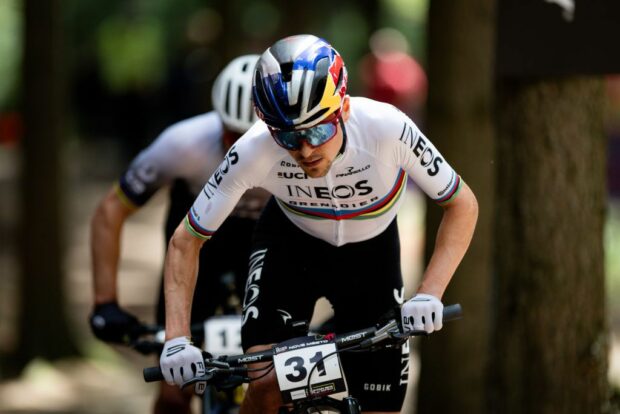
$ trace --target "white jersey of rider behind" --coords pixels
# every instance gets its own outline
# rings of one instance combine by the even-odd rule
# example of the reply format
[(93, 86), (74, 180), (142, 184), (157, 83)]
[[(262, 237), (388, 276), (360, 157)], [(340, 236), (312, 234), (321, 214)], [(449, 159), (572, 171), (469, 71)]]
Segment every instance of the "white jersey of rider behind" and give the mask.
[[(212, 111), (179, 122), (167, 128), (146, 148), (137, 155), (119, 181), (120, 195), (134, 207), (139, 207), (146, 203), (150, 197), (162, 187), (170, 184), (178, 178), (186, 182), (191, 193), (197, 195), (205, 183), (218, 167), (226, 152), (223, 142), (224, 127), (221, 118), (216, 112)], [(235, 207), (233, 215), (256, 218), (265, 201), (265, 194), (254, 191), (246, 193)]]

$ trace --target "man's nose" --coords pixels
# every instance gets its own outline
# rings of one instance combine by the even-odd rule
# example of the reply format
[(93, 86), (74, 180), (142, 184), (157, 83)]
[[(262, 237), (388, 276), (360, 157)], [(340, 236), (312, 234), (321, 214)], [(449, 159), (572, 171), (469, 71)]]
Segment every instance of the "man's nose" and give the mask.
[(305, 158), (306, 158), (311, 155), (313, 151), (313, 147), (304, 139), (302, 139), (300, 145), (299, 151), (301, 156)]

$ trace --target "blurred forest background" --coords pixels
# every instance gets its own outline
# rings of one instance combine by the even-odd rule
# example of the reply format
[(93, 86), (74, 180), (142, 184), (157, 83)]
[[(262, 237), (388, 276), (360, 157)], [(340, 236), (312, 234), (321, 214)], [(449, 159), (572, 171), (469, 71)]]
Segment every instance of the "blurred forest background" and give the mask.
[[(219, 70), (238, 54), (259, 53), (282, 36), (308, 32), (328, 39), (343, 56), (349, 70), (350, 95), (365, 95), (393, 102), (410, 114), (473, 188), (480, 201), (480, 221), (472, 247), (446, 295), (446, 302), (462, 302), (467, 316), (440, 334), (415, 343), (420, 364), (418, 394), (409, 412), (488, 413), (575, 413), (616, 412), (620, 379), (620, 77), (618, 67), (530, 72), (525, 76), (498, 67), (502, 14), (510, 10), (491, 0), (368, 0), (314, 1), (310, 7), (286, 0), (133, 0), (0, 0), (0, 412), (148, 413), (153, 387), (140, 382), (140, 368), (154, 362), (129, 351), (100, 344), (89, 332), (86, 318), (92, 306), (87, 224), (96, 203), (130, 160), (169, 124), (211, 109), (210, 88)], [(121, 271), (121, 302), (149, 321), (164, 250), (161, 224), (167, 196), (161, 194), (133, 218), (124, 235), (124, 259)], [(404, 215), (418, 232), (428, 231), (420, 243), (404, 241), (406, 258), (417, 263), (405, 269), (410, 279), (418, 278), (424, 248), (432, 246), (440, 209), (426, 209), (413, 190)], [(551, 18), (570, 21), (556, 3), (539, 1)]]

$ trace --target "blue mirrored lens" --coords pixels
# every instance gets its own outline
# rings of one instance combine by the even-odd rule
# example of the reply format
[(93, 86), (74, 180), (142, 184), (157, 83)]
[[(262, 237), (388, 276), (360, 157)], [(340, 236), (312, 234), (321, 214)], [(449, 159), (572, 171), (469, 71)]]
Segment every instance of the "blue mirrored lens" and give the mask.
[(311, 146), (318, 146), (324, 143), (334, 136), (337, 128), (337, 123), (321, 124), (308, 129), (296, 131), (280, 131), (274, 130), (272, 134), (278, 143), (285, 148), (293, 150), (301, 148), (301, 141), (304, 140)]

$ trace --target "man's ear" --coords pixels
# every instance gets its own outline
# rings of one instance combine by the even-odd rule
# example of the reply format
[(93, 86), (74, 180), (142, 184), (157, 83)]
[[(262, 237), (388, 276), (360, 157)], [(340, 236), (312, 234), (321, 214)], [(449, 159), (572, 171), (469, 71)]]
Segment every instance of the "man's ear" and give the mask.
[(343, 99), (342, 110), (342, 119), (345, 123), (347, 121), (350, 115), (350, 99), (349, 95), (345, 95)]

